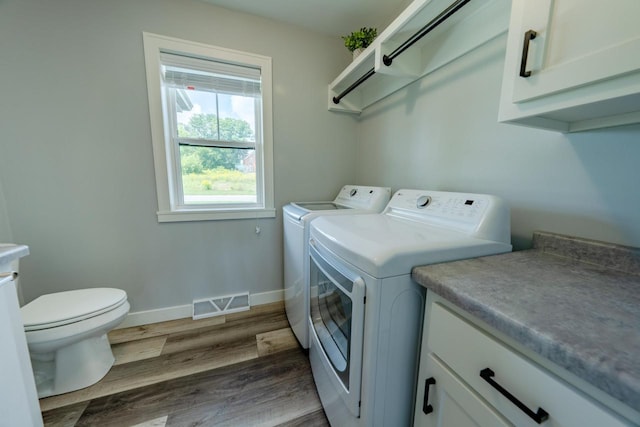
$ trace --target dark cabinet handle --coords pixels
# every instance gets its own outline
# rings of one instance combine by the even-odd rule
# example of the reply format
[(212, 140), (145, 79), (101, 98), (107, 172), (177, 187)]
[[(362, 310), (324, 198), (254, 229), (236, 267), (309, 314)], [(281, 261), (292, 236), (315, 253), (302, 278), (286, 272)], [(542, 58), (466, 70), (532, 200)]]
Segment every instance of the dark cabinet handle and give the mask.
[(520, 74), (519, 72), (520, 77), (526, 78), (531, 75), (531, 71), (527, 71), (526, 69), (529, 47), (530, 41), (536, 38), (537, 34), (534, 30), (530, 30), (525, 33), (524, 38), (522, 54), (521, 61), (520, 70)]
[(436, 378), (432, 377), (425, 380), (425, 387), (423, 405), (423, 410), (424, 414), (429, 414), (433, 412), (433, 406), (428, 403), (429, 401), (429, 389), (431, 385), (435, 385), (436, 383), (435, 379)]
[(537, 412), (535, 413), (504, 388), (492, 379), (496, 374), (489, 368), (486, 368), (480, 371), (480, 377), (481, 377), (511, 402), (515, 405), (531, 418), (539, 424), (545, 421), (549, 418), (549, 414), (541, 408), (538, 408)]

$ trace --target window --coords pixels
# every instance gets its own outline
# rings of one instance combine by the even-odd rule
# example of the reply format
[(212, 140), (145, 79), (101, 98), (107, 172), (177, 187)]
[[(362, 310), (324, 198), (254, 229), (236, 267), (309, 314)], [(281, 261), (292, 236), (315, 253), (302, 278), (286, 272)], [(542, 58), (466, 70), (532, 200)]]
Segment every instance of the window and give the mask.
[(271, 100), (271, 60), (267, 57), (145, 33), (143, 36), (159, 211), (158, 220), (162, 222), (219, 219), (274, 217), (273, 194)]

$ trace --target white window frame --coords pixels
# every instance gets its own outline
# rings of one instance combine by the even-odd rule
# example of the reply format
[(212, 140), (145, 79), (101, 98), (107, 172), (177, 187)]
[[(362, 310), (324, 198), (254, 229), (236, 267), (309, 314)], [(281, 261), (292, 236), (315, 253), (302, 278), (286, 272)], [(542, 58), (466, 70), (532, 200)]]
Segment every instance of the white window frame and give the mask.
[[(270, 57), (153, 34), (144, 32), (143, 39), (154, 163), (158, 204), (158, 222), (214, 220), (275, 217), (273, 182), (272, 80), (272, 69)], [(261, 111), (262, 115), (261, 130), (256, 129), (256, 169), (257, 205), (250, 207), (243, 207), (226, 204), (214, 207), (210, 205), (203, 206), (180, 204), (182, 188), (179, 173), (180, 158), (171, 135), (170, 122), (163, 94), (161, 61), (160, 52), (174, 53), (260, 68), (261, 76), (262, 106)]]

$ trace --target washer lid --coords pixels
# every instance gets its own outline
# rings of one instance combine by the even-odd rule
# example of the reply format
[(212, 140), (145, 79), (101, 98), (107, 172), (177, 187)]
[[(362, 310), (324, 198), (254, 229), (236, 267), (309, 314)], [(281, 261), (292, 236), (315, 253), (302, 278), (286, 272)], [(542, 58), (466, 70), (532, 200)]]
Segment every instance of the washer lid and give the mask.
[(22, 319), (26, 331), (30, 331), (55, 327), (77, 322), (110, 311), (126, 302), (127, 296), (125, 291), (112, 288), (94, 288), (75, 290), (43, 295), (21, 308)]
[(330, 210), (347, 209), (351, 207), (338, 204), (334, 202), (296, 202), (292, 203), (304, 210), (311, 211), (321, 211)]
[(390, 188), (346, 185), (341, 190), (333, 201), (292, 202), (284, 207), (286, 213), (292, 217), (299, 221), (302, 217), (311, 213), (322, 214), (326, 214), (358, 209), (364, 212), (380, 212), (384, 209), (390, 198)]
[(300, 221), (305, 216), (315, 212), (320, 213), (333, 212), (340, 209), (350, 209), (347, 207), (338, 205), (333, 202), (292, 202), (283, 207), (283, 212), (298, 221)]

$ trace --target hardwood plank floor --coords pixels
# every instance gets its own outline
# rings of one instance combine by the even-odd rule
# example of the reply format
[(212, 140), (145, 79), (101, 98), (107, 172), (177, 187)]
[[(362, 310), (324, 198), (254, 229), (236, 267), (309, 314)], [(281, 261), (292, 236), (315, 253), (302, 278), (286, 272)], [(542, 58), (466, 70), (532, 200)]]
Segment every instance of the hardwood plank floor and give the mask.
[(45, 426), (66, 427), (79, 426), (140, 426), (151, 427), (174, 426), (328, 426), (313, 381), (307, 356), (299, 346), (288, 326), (282, 303), (254, 307), (250, 311), (194, 321), (187, 319), (113, 331), (109, 336), (117, 363), (100, 382), (84, 389), (40, 400)]
[(115, 365), (123, 364), (146, 359), (160, 356), (166, 342), (166, 336), (160, 336), (156, 337), (148, 338), (117, 344), (112, 344), (112, 349), (115, 359)]

